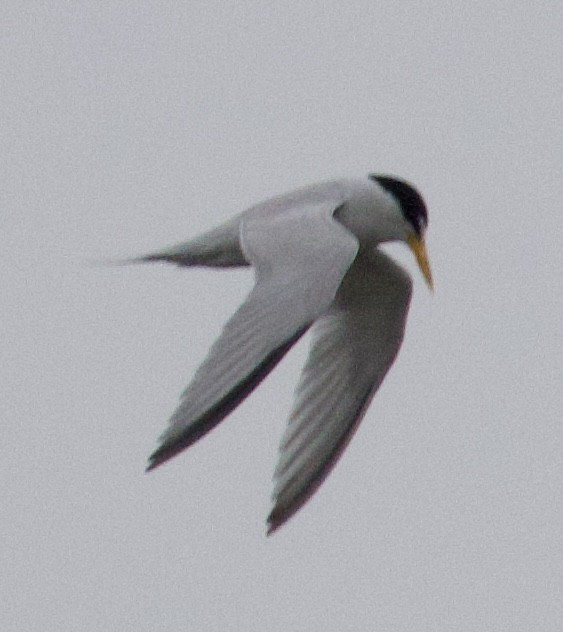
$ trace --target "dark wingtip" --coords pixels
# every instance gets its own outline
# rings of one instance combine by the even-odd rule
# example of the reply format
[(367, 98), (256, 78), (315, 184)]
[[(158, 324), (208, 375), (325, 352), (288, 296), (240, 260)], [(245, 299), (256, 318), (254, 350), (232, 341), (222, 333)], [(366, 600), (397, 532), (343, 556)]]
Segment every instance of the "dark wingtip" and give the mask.
[(145, 470), (147, 473), (155, 469), (182, 451), (191, 444), (183, 441), (175, 441), (172, 443), (165, 443), (154, 451), (149, 457), (147, 466)]
[(149, 473), (160, 465), (160, 463), (157, 463), (157, 462), (150, 459), (145, 469), (145, 473)]
[(274, 507), (267, 518), (267, 528), (266, 535), (269, 536), (273, 535), (278, 529), (285, 525), (287, 521), (295, 515), (305, 501), (303, 501), (293, 506), (285, 507), (287, 508)]
[(267, 520), (266, 527), (266, 536), (268, 537), (272, 535), (273, 535), (280, 525), (281, 524), (276, 524), (273, 520), (271, 514), (270, 515)]

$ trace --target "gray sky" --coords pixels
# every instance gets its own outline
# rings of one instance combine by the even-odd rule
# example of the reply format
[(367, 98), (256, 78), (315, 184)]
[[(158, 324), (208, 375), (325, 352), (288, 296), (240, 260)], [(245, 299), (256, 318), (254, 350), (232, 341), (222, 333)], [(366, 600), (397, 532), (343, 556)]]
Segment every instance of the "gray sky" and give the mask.
[[(558, 631), (563, 617), (562, 398), (562, 108), (563, 6), (560, 1), (258, 3), (254, 2), (4, 2), (1, 9), (1, 285), (2, 431), (0, 546), (0, 628), (4, 631), (302, 630), (306, 631)], [(103, 268), (88, 264), (93, 259), (138, 254), (194, 236), (254, 202), (303, 184), (373, 171), (405, 176), (424, 192), (430, 211), (429, 246), (437, 292), (430, 296), (407, 251), (397, 250), (417, 281), (405, 340), (399, 357), (341, 462), (312, 501), (271, 539), (264, 536), (276, 452), (307, 345), (302, 342), (248, 401), (201, 443), (149, 476), (142, 469), (183, 389), (225, 321), (252, 284), (249, 272), (182, 271), (165, 267)]]

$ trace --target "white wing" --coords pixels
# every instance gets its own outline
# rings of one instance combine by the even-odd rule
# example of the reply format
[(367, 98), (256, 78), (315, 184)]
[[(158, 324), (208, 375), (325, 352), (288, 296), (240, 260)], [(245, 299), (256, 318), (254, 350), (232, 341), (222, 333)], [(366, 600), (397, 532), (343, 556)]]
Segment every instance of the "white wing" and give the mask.
[(275, 486), (273, 496), (274, 506), (268, 520), (270, 534), (293, 515), (312, 495), (336, 463), (360, 422), (371, 400), (393, 362), (401, 344), (411, 295), (411, 281), (406, 272), (379, 250), (369, 254), (360, 254), (346, 275), (331, 307), (315, 322), (311, 350), (296, 392), (296, 400), (280, 449), (280, 457), (274, 476)]
[(241, 225), (241, 245), (245, 256), (256, 269), (256, 284), (249, 296), (227, 324), (183, 395), (179, 407), (171, 418), (169, 427), (161, 438), (161, 445), (150, 457), (149, 470), (157, 466), (191, 445), (215, 426), (241, 402), (264, 378), (318, 316), (329, 307), (359, 248), (356, 238), (333, 218), (338, 203), (326, 202), (289, 209), (285, 212), (263, 218), (250, 216), (243, 219)]

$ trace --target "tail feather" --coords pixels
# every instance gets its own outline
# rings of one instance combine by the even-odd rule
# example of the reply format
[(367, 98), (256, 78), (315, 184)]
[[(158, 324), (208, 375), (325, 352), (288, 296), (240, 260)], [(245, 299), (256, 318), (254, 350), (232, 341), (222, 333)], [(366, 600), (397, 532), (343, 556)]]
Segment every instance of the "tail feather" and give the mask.
[(209, 231), (192, 240), (180, 243), (168, 248), (132, 260), (132, 262), (154, 262), (162, 261), (171, 263), (181, 266), (235, 267), (249, 265), (242, 252), (239, 239), (239, 220), (234, 220)]

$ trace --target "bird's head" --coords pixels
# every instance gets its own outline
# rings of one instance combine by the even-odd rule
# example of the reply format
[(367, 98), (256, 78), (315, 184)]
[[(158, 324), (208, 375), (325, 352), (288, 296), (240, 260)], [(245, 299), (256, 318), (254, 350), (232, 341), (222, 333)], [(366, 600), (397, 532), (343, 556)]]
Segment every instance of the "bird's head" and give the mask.
[(432, 275), (427, 253), (424, 237), (428, 222), (428, 215), (425, 203), (419, 192), (411, 185), (403, 180), (391, 176), (371, 174), (369, 178), (378, 184), (384, 192), (391, 196), (401, 215), (401, 239), (407, 243), (414, 255), (421, 271), (430, 289), (433, 289)]

